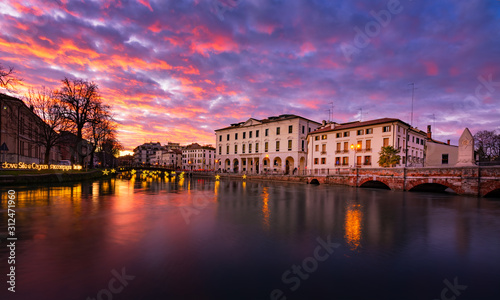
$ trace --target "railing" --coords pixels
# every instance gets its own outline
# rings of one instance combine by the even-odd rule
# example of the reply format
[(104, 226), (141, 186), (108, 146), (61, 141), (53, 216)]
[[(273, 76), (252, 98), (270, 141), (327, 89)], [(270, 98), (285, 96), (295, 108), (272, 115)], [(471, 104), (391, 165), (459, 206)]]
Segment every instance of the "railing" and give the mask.
[(326, 151), (321, 151), (320, 154), (323, 155), (327, 153)]

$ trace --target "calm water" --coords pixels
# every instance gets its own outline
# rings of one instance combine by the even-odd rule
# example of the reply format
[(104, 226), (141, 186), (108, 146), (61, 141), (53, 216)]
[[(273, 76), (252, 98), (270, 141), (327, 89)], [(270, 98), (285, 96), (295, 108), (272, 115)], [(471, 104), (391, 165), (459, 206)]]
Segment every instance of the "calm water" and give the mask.
[[(498, 299), (500, 295), (500, 201), (440, 194), (399, 192), (331, 186), (261, 182), (195, 179), (178, 182), (128, 180), (116, 179), (64, 186), (33, 188), (16, 187), (18, 199), (16, 230), (19, 239), (16, 250), (16, 294), (7, 292), (7, 275), (1, 279), (0, 299), (124, 299), (271, 299), (272, 293), (288, 299), (442, 299), (456, 296), (444, 281), (453, 286), (456, 277), (458, 299)], [(7, 191), (3, 188), (0, 215), (0, 232), (5, 232), (7, 215)], [(8, 272), (6, 243), (3, 238), (0, 251), (0, 275)]]

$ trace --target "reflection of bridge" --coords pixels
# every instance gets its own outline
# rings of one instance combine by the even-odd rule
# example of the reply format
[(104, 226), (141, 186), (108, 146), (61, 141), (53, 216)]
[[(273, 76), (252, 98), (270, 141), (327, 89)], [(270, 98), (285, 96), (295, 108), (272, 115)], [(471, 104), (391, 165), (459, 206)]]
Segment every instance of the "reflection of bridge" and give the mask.
[(480, 196), (500, 195), (500, 167), (496, 166), (491, 167), (461, 167), (439, 168), (407, 168), (369, 169), (362, 168), (356, 169), (350, 169), (348, 174), (338, 175), (316, 176), (313, 175), (307, 176), (307, 183), (321, 183), (342, 184), (360, 187), (375, 187), (396, 190), (415, 191), (420, 190), (443, 191), (449, 188), (458, 194)]

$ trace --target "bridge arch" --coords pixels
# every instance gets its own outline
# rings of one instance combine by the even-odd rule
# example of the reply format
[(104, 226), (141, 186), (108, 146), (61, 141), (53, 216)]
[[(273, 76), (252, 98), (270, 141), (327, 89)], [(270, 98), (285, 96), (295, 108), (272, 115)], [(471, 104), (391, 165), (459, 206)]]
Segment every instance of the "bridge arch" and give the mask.
[(321, 183), (317, 180), (319, 179), (313, 178), (312, 178), (309, 183), (312, 184), (318, 185)]
[(358, 186), (364, 188), (374, 188), (391, 190), (391, 186), (386, 180), (382, 179), (373, 180), (372, 178), (368, 178), (361, 181)]
[(434, 179), (421, 179), (417, 180), (407, 182), (406, 191), (424, 191), (441, 192), (445, 192), (445, 190), (449, 188), (455, 193), (459, 194), (463, 194), (462, 188), (458, 186), (453, 185), (446, 180)]
[(483, 197), (492, 198), (500, 198), (500, 182), (496, 182), (498, 183), (488, 189), (483, 193), (482, 194)]

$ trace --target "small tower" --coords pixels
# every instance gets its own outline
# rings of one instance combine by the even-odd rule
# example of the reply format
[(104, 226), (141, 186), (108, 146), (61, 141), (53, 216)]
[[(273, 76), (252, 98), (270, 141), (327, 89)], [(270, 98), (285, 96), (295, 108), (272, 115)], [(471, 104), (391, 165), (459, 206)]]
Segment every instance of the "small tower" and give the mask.
[(459, 140), (458, 158), (456, 166), (475, 166), (474, 149), (474, 139), (471, 133), (468, 128), (465, 128)]

